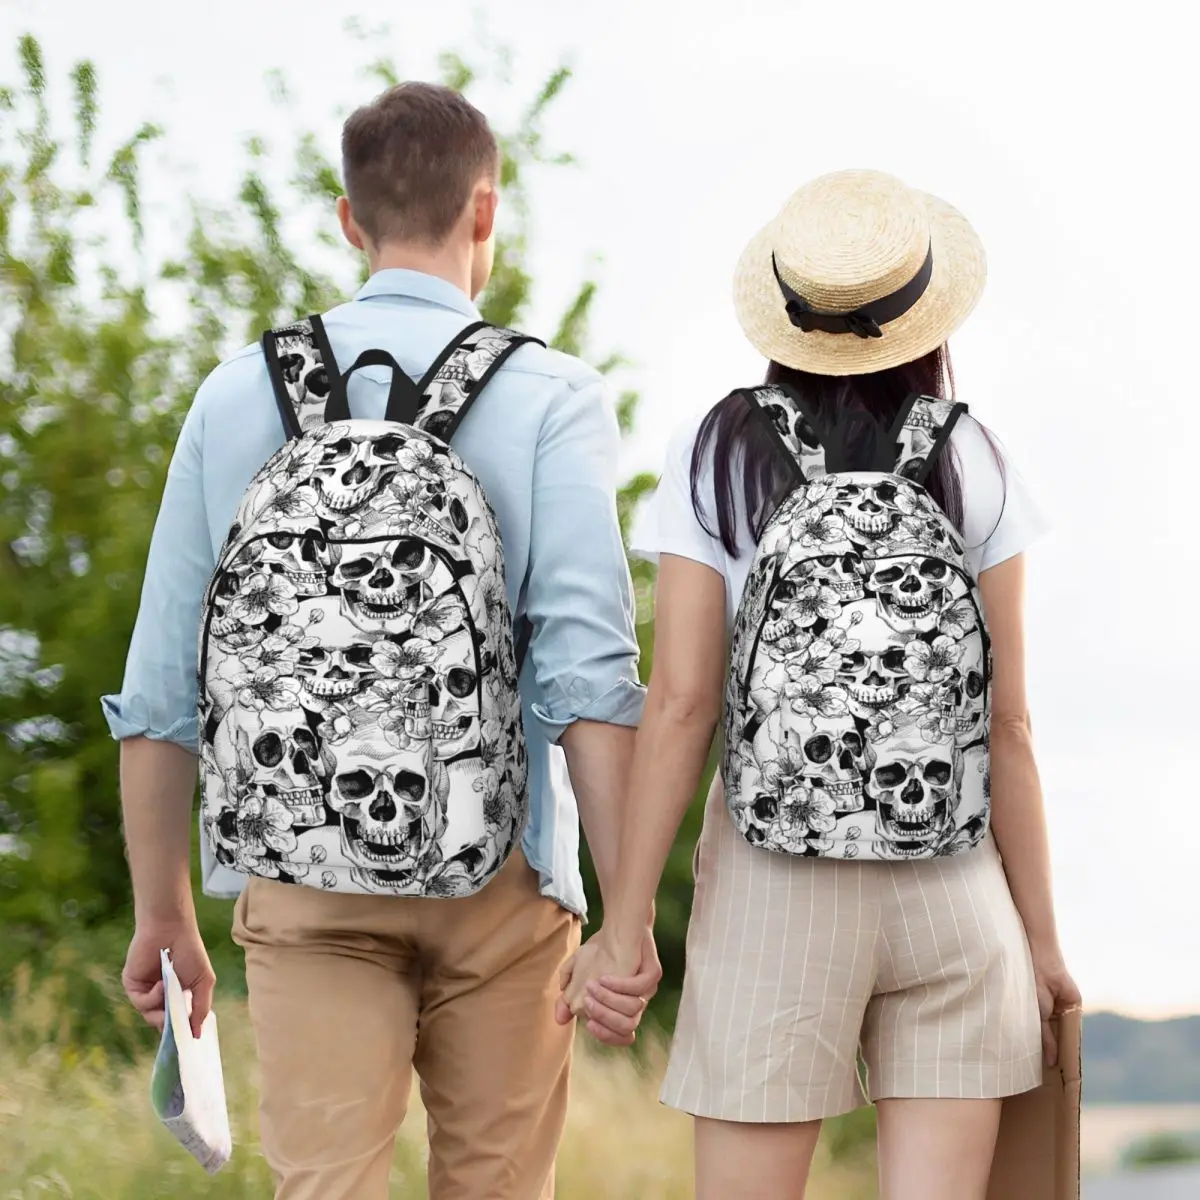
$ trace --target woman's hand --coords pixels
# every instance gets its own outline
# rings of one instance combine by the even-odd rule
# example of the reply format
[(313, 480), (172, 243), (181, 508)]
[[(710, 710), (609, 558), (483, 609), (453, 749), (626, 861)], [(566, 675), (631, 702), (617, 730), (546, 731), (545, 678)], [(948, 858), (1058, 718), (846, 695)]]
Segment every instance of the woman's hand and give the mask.
[(1042, 1038), (1045, 1058), (1048, 1065), (1053, 1066), (1057, 1064), (1058, 1056), (1057, 1042), (1050, 1021), (1051, 1016), (1077, 1006), (1081, 1004), (1081, 993), (1067, 970), (1060, 951), (1056, 946), (1046, 950), (1032, 949), (1033, 964), (1042, 1029)]
[(602, 1043), (615, 1046), (632, 1044), (646, 1006), (657, 990), (662, 973), (652, 932), (648, 927), (640, 945), (631, 950), (623, 948), (602, 928), (561, 968), (560, 983), (563, 993), (557, 1004), (556, 1019), (563, 1025), (574, 1017), (585, 1019), (588, 1031)]

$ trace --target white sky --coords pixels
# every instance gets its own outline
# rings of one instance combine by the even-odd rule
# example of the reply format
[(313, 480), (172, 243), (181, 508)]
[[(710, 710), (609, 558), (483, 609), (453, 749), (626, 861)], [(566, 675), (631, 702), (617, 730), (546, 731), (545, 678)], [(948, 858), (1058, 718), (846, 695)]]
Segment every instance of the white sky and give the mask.
[[(1166, 0), (1110, 8), (1092, 3), (833, 2), (612, 0), (602, 5), (506, 0), (489, 26), (517, 50), (515, 77), (524, 94), (565, 55), (577, 76), (550, 119), (551, 144), (579, 153), (581, 169), (542, 177), (535, 188), (538, 309), (530, 331), (546, 333), (573, 284), (590, 268), (603, 283), (595, 321), (596, 347), (625, 351), (644, 399), (628, 466), (658, 469), (663, 441), (682, 419), (761, 375), (761, 365), (738, 331), (729, 299), (731, 270), (741, 247), (805, 178), (844, 166), (878, 166), (953, 202), (975, 222), (989, 250), (991, 275), (985, 300), (954, 344), (961, 398), (999, 435), (1055, 524), (1055, 535), (1030, 554), (1029, 651), (1032, 704), (1050, 817), (1063, 943), (1088, 1003), (1148, 1014), (1200, 1010), (1200, 773), (1190, 712), (1200, 670), (1193, 596), (1199, 578), (1194, 483), (1200, 468), (1197, 372), (1196, 91), (1193, 56)], [(15, 35), (28, 29), (42, 36), (56, 77), (85, 54), (101, 68), (104, 127), (118, 133), (149, 117), (168, 125), (171, 162), (188, 166), (160, 183), (221, 198), (236, 182), (246, 133), (313, 127), (332, 157), (342, 114), (377, 89), (357, 72), (371, 57), (392, 54), (409, 75), (429, 74), (438, 48), (470, 45), (474, 6), (459, 0), (429, 2), (222, 0), (184, 6), (153, 0), (0, 0), (0, 60), (9, 79)], [(284, 115), (268, 102), (263, 72), (276, 66), (288, 76), (296, 100)], [(342, 35), (340, 23), (352, 13), (392, 27), (364, 46)], [(512, 101), (501, 96), (486, 106), (501, 117)]]

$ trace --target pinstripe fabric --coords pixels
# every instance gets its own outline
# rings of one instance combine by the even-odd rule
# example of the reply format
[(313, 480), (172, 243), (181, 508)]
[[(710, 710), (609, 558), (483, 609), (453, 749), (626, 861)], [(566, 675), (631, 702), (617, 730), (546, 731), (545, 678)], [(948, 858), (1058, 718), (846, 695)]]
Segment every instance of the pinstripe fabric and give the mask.
[(795, 1122), (835, 1116), (864, 1103), (857, 1063), (861, 1052), (870, 1100), (893, 1097), (986, 1098), (1017, 1094), (1041, 1083), (1041, 1040), (1028, 946), (991, 835), (976, 850), (950, 858), (904, 863), (876, 863), (794, 858), (753, 848), (738, 835), (726, 813), (718, 779), (710, 792), (695, 860), (697, 883), (687, 945), (687, 972), (662, 1101), (699, 1116), (745, 1122)]

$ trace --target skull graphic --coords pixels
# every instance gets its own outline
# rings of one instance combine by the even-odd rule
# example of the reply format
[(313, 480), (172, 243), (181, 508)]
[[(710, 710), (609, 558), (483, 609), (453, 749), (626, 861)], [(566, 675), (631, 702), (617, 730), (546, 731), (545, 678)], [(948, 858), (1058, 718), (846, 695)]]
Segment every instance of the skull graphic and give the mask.
[(386, 474), (393, 473), (397, 467), (397, 454), (404, 442), (402, 435), (393, 433), (379, 436), (355, 436), (343, 431), (342, 435), (326, 442), (313, 469), (313, 476), (325, 506), (341, 517), (359, 509), (379, 491)]
[[(216, 734), (214, 749), (217, 761), (223, 764), (238, 763), (248, 770), (248, 790), (279, 801), (290, 813), (294, 827), (312, 827), (324, 824), (323, 784), (328, 774), (316, 737), (298, 710), (278, 712), (269, 709), (235, 709), (222, 723)], [(251, 762), (241, 761), (248, 746)], [(241, 804), (243, 797), (229, 797), (232, 802)]]
[(944, 562), (935, 558), (888, 560), (875, 566), (869, 582), (878, 599), (880, 615), (890, 627), (900, 633), (929, 632), (937, 625), (942, 609), (948, 598), (948, 589), (954, 577), (951, 568)]
[(320, 614), (320, 620), (310, 620), (305, 641), (301, 644), (296, 672), (302, 688), (302, 702), (307, 709), (323, 713), (331, 703), (345, 703), (362, 692), (375, 674), (370, 660), (376, 640), (344, 617), (337, 600), (321, 600), (308, 605), (305, 613)]
[(342, 546), (332, 576), (332, 583), (341, 591), (343, 613), (359, 628), (369, 631), (381, 631), (401, 616), (412, 617), (420, 606), (435, 594), (431, 581), (442, 564), (423, 542), (413, 537)]
[(840, 492), (845, 501), (842, 511), (844, 518), (859, 534), (871, 539), (883, 537), (892, 531), (898, 514), (896, 503), (898, 488), (889, 481), (872, 484), (861, 484), (849, 483), (842, 486)]
[(277, 519), (273, 523), (275, 528), (258, 543), (261, 564), (289, 579), (296, 587), (298, 595), (302, 597), (320, 597), (326, 595), (328, 552), (325, 536), (313, 518), (299, 518), (289, 522)]
[(438, 760), (446, 760), (478, 748), (480, 743), (480, 694), (474, 641), (470, 630), (465, 627), (440, 642), (434, 678), (429, 685), (430, 712), (435, 756)]
[(983, 731), (986, 705), (985, 647), (979, 631), (975, 630), (960, 642), (962, 657), (946, 692), (943, 708), (944, 728), (952, 728), (957, 746), (964, 746), (980, 737)]
[(835, 683), (847, 692), (849, 709), (854, 716), (870, 720), (882, 710), (895, 705), (904, 695), (911, 680), (905, 665), (905, 645), (880, 618), (874, 601), (869, 600), (850, 606), (854, 640), (858, 642), (858, 648), (848, 653), (844, 652)]
[(449, 788), (445, 770), (436, 764), (431, 768), (422, 756), (400, 756), (369, 726), (339, 756), (328, 802), (341, 818), (341, 843), (343, 856), (354, 865), (353, 877), (369, 891), (391, 890), (412, 891), (429, 869), (441, 860), (440, 840), (447, 826), (446, 803)]
[(930, 745), (914, 729), (892, 736), (879, 747), (877, 761), (870, 773), (865, 789), (867, 796), (875, 802), (878, 834), (897, 857), (914, 857), (923, 853), (944, 834), (952, 819), (951, 804), (962, 769), (961, 756), (949, 742)]
[(859, 812), (864, 808), (864, 778), (868, 768), (868, 757), (873, 761), (874, 754), (852, 719), (812, 717), (813, 731), (802, 738), (801, 747), (804, 760), (803, 776), (810, 788), (823, 791), (833, 799), (839, 814)]
[(862, 600), (865, 594), (860, 558), (852, 553), (837, 555), (822, 555), (813, 560), (809, 568), (809, 576), (817, 582), (833, 591), (841, 603), (851, 603)]

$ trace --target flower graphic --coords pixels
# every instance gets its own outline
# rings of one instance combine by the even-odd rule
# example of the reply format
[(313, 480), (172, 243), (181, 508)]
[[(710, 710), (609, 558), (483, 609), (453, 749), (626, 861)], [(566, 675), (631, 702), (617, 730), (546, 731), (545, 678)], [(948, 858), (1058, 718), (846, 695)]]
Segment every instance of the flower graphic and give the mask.
[(783, 615), (801, 628), (807, 628), (820, 619), (831, 621), (840, 613), (840, 602), (836, 593), (831, 589), (814, 582), (807, 582), (800, 587), (793, 598), (786, 604)]
[(815, 834), (826, 834), (836, 827), (836, 803), (828, 793), (818, 788), (804, 788), (798, 800), (781, 804), (778, 819), (781, 828), (792, 844), (802, 844)]
[(776, 660), (790, 658), (803, 652), (813, 640), (813, 635), (800, 629), (792, 620), (782, 617), (767, 621), (763, 627), (760, 644), (770, 657)]
[(321, 729), (323, 739), (326, 744), (332, 746), (340, 745), (346, 741), (354, 730), (354, 723), (348, 712), (343, 708), (334, 709), (331, 715), (327, 715)]
[(432, 677), (431, 667), (436, 655), (433, 645), (421, 637), (411, 637), (401, 644), (385, 640), (376, 645), (371, 656), (371, 665), (387, 679), (396, 680), (407, 688)]
[(418, 438), (411, 438), (397, 453), (396, 460), (401, 473), (409, 475), (431, 489), (437, 489), (448, 474), (450, 469), (447, 457), (435, 455), (432, 447), (428, 441)]
[(424, 639), (428, 642), (437, 642), (463, 626), (466, 619), (462, 604), (455, 595), (443, 595), (427, 602), (419, 608), (413, 621), (413, 632), (418, 639)]
[(262, 511), (259, 518), (291, 520), (303, 517), (313, 517), (313, 532), (319, 534), (321, 529), (317, 524), (319, 496), (315, 488), (307, 485), (299, 485), (297, 481), (291, 481), (278, 489), (276, 493)]
[(237, 816), (239, 855), (257, 859), (265, 858), (268, 851), (285, 854), (295, 851), (297, 839), (292, 827), (293, 819), (291, 813), (278, 799), (253, 792), (241, 802)]
[(813, 507), (807, 504), (795, 515), (789, 532), (793, 542), (806, 549), (813, 549), (843, 541), (846, 537), (846, 528), (842, 519), (820, 507)]
[(975, 625), (975, 610), (970, 600), (960, 600), (946, 606), (942, 611), (940, 617), (939, 632), (948, 636), (957, 641), (962, 639)]
[(245, 660), (248, 666), (252, 665), (256, 669), (271, 669), (279, 675), (293, 675), (298, 664), (301, 647), (305, 640), (303, 632), (299, 627), (290, 624), (282, 626), (273, 633), (265, 637), (256, 649), (254, 654)]
[(801, 494), (803, 498), (803, 508), (824, 511), (829, 509), (833, 504), (836, 498), (837, 490), (836, 486), (826, 480), (820, 480), (806, 486)]
[[(810, 643), (803, 660), (805, 671), (827, 684), (832, 683), (842, 664), (842, 654), (851, 652), (835, 645), (827, 635), (835, 630), (831, 627), (825, 634)], [(858, 642), (848, 643), (857, 649)], [(845, 644), (844, 632), (841, 640)]]
[(817, 675), (810, 672), (806, 664), (789, 662), (786, 666), (788, 680), (783, 687), (783, 694), (797, 714), (812, 717), (830, 717), (844, 714), (847, 710), (847, 693), (843, 688), (833, 686)]
[(961, 649), (950, 636), (941, 633), (931, 644), (917, 639), (909, 643), (905, 651), (905, 668), (911, 677), (917, 680), (936, 683), (945, 681), (951, 676), (961, 656)]
[(237, 699), (240, 704), (261, 711), (265, 709), (278, 712), (289, 710), (298, 705), (299, 683), (296, 679), (281, 674), (273, 668), (264, 666), (238, 677), (234, 682), (238, 690)]
[(791, 729), (785, 733), (782, 744), (768, 748), (772, 757), (758, 758), (753, 764), (758, 769), (765, 787), (776, 794), (786, 794), (803, 786), (803, 773), (807, 766), (799, 736)]
[(896, 731), (896, 723), (885, 709), (876, 713), (870, 720), (866, 734), (868, 742), (874, 743), (889, 739)]
[(259, 572), (250, 578), (243, 589), (230, 605), (229, 614), (245, 625), (260, 625), (272, 615), (289, 616), (298, 611), (297, 588), (282, 575)]
[(897, 706), (906, 718), (905, 724), (909, 726), (915, 724), (925, 739), (931, 742), (941, 742), (954, 733), (955, 725), (955, 713), (947, 706), (949, 691), (945, 685), (930, 683), (917, 683), (910, 686), (907, 693)]
[(490, 622), (494, 624), (502, 624), (502, 616), (506, 612), (508, 602), (506, 589), (499, 573), (493, 569), (480, 576), (478, 583), (478, 589)]

